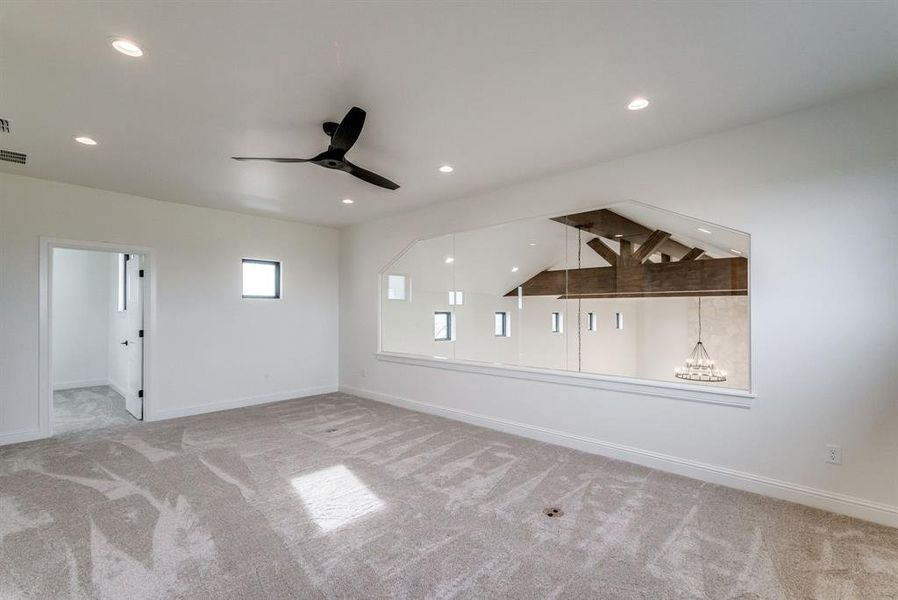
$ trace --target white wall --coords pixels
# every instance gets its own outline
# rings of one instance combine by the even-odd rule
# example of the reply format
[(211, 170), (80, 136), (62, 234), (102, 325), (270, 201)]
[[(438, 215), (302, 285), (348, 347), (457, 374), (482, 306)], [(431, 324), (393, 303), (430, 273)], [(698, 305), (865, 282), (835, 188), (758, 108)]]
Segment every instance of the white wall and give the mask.
[(55, 389), (63, 389), (106, 384), (108, 373), (109, 297), (112, 292), (112, 282), (109, 277), (109, 253), (64, 249), (56, 249), (54, 253), (53, 289), (51, 310), (54, 326), (52, 383)]
[[(448, 306), (448, 290), (436, 292), (418, 290), (405, 300), (387, 300), (384, 286), (381, 319), (382, 350), (388, 352), (530, 367), (554, 369), (682, 383), (674, 377), (674, 369), (682, 366), (698, 339), (698, 298), (646, 298), (582, 299), (580, 309), (581, 333), (579, 346), (577, 333), (578, 301), (545, 296), (524, 297), (521, 310), (516, 297), (464, 291), (464, 305)], [(727, 382), (694, 385), (704, 386), (749, 390), (749, 336), (748, 297), (703, 297), (703, 342), (718, 366), (728, 372)], [(452, 311), (457, 335), (454, 341), (433, 341), (433, 318), (436, 311)], [(510, 337), (494, 336), (494, 318), (496, 311), (510, 314)], [(562, 313), (563, 330), (560, 334), (551, 331), (552, 312)], [(586, 316), (590, 311), (597, 315), (597, 330), (588, 332)], [(615, 314), (623, 314), (624, 329), (616, 329)]]
[[(158, 201), (99, 190), (0, 173), (0, 444), (39, 436), (38, 352), (39, 280), (39, 240), (40, 236), (146, 246), (155, 250), (156, 330), (151, 332), (152, 397), (148, 398), (148, 418), (162, 418), (267, 400), (282, 399), (337, 387), (338, 231), (331, 229)], [(244, 256), (283, 260), (283, 297), (281, 301), (241, 299), (241, 260)]]
[[(346, 230), (341, 236), (341, 339), (340, 382), (345, 389), (392, 402), (413, 401), (420, 408), (482, 422), (746, 488), (898, 524), (898, 301), (898, 90), (890, 89), (620, 160), (454, 202), (440, 204)], [(510, 219), (580, 210), (631, 198), (751, 233), (752, 336), (756, 398), (750, 410), (701, 403), (377, 361), (378, 272), (414, 239), (504, 222)], [(829, 442), (844, 446), (844, 465), (824, 464), (824, 448)]]

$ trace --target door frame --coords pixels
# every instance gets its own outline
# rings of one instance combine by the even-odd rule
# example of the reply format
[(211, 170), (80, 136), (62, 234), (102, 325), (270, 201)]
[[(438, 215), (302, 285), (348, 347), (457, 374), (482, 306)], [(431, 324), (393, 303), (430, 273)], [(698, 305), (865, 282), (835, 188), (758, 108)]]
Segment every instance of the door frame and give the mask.
[(156, 293), (155, 252), (154, 248), (125, 244), (57, 238), (40, 237), (39, 270), (39, 420), (40, 437), (52, 437), (52, 403), (53, 399), (52, 378), (52, 316), (51, 312), (52, 298), (53, 249), (86, 250), (143, 255), (145, 272), (142, 303), (144, 335), (143, 342), (143, 421), (155, 421), (154, 398), (155, 380), (153, 368), (154, 362), (154, 333), (156, 329)]

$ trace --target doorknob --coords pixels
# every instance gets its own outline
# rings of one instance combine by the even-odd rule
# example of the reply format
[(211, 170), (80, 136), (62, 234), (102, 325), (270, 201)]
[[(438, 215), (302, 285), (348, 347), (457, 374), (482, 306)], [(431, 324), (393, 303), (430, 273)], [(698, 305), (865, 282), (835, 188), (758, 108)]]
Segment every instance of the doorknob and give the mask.
[(124, 341), (119, 344), (126, 346), (130, 345), (129, 344), (129, 341), (127, 340)]

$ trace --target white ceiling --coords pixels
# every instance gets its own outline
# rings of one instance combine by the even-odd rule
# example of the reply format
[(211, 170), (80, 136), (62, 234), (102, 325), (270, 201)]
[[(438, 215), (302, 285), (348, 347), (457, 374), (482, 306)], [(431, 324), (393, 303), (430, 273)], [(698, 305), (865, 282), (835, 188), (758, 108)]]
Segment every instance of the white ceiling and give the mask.
[[(0, 116), (11, 121), (12, 133), (0, 135), (1, 147), (29, 154), (27, 166), (0, 163), (2, 170), (168, 200), (337, 226), (355, 223), (429, 203), (451, 199), (752, 122), (898, 80), (898, 2), (598, 2), (592, 3), (270, 2), (44, 2), (5, 0), (0, 6)], [(230, 155), (311, 156), (327, 146), (320, 123), (339, 119), (352, 104), (368, 110), (368, 123), (349, 159), (402, 184), (394, 193), (316, 166), (236, 163)], [(134, 60), (112, 51), (105, 40), (112, 35), (130, 36), (145, 49), (145, 57)], [(635, 95), (649, 96), (653, 105), (641, 112), (626, 111), (625, 104)], [(90, 149), (72, 142), (73, 135), (94, 136), (101, 144)], [(453, 163), (457, 172), (445, 176), (436, 170), (442, 163)], [(346, 196), (357, 201), (351, 207), (339, 203)]]

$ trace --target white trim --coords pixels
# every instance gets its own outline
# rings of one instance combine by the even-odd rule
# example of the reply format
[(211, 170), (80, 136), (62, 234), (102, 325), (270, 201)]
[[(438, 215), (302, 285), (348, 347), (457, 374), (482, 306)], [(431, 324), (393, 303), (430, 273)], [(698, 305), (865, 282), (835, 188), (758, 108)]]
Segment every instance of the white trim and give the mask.
[(110, 385), (110, 380), (103, 378), (105, 379), (93, 379), (77, 381), (73, 381), (54, 383), (53, 386), (53, 391), (58, 391), (91, 387), (102, 386), (106, 386)]
[(107, 381), (107, 385), (117, 393), (123, 397), (126, 397), (128, 393), (127, 390), (110, 379)]
[(153, 420), (164, 420), (181, 417), (216, 412), (257, 405), (296, 399), (316, 395), (336, 392), (338, 388), (337, 384), (281, 392), (259, 396), (248, 397), (174, 409), (160, 410), (156, 412)]
[(52, 437), (52, 397), (53, 387), (51, 383), (52, 363), (52, 354), (50, 350), (52, 326), (51, 320), (52, 266), (52, 249), (60, 248), (143, 255), (145, 273), (143, 307), (143, 326), (146, 333), (143, 339), (143, 387), (144, 391), (143, 406), (144, 421), (154, 420), (154, 395), (155, 385), (153, 336), (156, 329), (156, 291), (155, 252), (154, 248), (115, 243), (39, 237), (39, 393), (38, 414), (40, 437)]
[(416, 411), (435, 415), (578, 450), (626, 461), (699, 480), (797, 503), (893, 527), (898, 527), (898, 506), (890, 505), (718, 466), (588, 437), (471, 412), (348, 386), (340, 385), (340, 391), (364, 398)]
[(745, 391), (640, 379), (509, 365), (483, 363), (454, 359), (430, 357), (387, 352), (381, 352), (376, 355), (378, 360), (402, 364), (475, 373), (484, 375), (531, 380), (556, 384), (570, 385), (633, 394), (643, 395), (714, 404), (749, 409), (756, 395)]
[(45, 438), (40, 429), (36, 429), (30, 430), (0, 434), (0, 446), (1, 446), (32, 441)]

